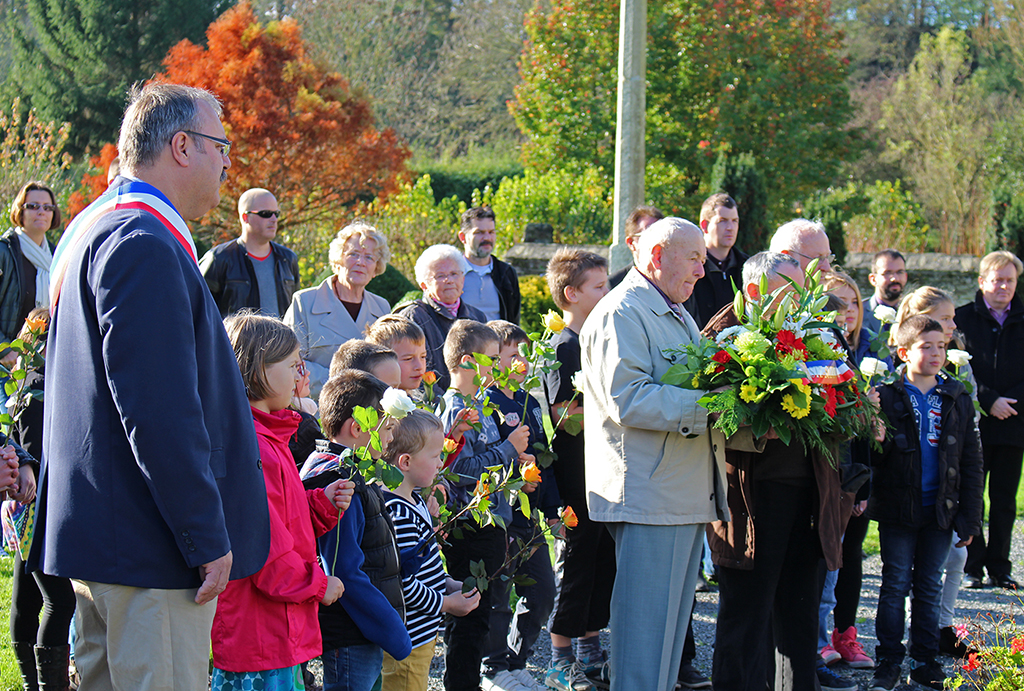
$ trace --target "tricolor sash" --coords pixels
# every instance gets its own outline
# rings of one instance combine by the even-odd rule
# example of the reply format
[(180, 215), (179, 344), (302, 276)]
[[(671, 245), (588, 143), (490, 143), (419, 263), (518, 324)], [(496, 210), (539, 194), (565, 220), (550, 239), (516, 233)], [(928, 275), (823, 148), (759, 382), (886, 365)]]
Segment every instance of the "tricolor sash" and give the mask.
[(71, 256), (88, 235), (88, 231), (106, 214), (114, 211), (136, 209), (148, 212), (158, 219), (195, 262), (198, 262), (196, 248), (190, 231), (184, 220), (166, 197), (154, 186), (138, 180), (130, 180), (125, 184), (108, 190), (74, 218), (63, 234), (53, 254), (50, 283), (50, 299), (51, 313), (55, 311), (62, 284)]
[(854, 374), (845, 362), (838, 360), (833, 361), (812, 361), (804, 363), (799, 363), (807, 378), (818, 384), (824, 384), (837, 385), (854, 378)]

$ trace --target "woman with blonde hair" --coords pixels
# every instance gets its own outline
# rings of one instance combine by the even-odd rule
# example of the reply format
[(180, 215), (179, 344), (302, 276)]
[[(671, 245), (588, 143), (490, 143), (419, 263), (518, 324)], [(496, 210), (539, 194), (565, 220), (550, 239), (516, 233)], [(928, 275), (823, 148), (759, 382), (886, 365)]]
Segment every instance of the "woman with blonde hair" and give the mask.
[(333, 273), (318, 286), (295, 293), (283, 321), (295, 331), (300, 343), (300, 349), (309, 377), (310, 396), (315, 400), (327, 379), (331, 360), (338, 347), (348, 340), (362, 338), (367, 326), (392, 310), (384, 298), (366, 290), (366, 285), (386, 269), (390, 256), (386, 238), (372, 226), (357, 221), (343, 228), (332, 241), (329, 248), (329, 260)]

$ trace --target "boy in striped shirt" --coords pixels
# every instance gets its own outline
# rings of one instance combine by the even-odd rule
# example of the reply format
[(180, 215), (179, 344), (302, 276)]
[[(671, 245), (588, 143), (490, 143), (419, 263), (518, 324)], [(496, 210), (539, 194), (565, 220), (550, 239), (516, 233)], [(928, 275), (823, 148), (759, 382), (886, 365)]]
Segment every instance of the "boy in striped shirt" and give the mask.
[(412, 642), (413, 652), (404, 660), (398, 662), (385, 653), (383, 667), (383, 691), (426, 691), (436, 637), (445, 613), (462, 617), (477, 607), (481, 596), (475, 589), (468, 593), (461, 593), (462, 584), (448, 577), (443, 567), (430, 513), (418, 490), (432, 487), (442, 464), (441, 459), (444, 436), (443, 423), (432, 413), (417, 409), (395, 423), (391, 440), (383, 458), (403, 472), (403, 481), (394, 492), (385, 492), (387, 506), (392, 517), (402, 564), (403, 593), (406, 605), (406, 626)]

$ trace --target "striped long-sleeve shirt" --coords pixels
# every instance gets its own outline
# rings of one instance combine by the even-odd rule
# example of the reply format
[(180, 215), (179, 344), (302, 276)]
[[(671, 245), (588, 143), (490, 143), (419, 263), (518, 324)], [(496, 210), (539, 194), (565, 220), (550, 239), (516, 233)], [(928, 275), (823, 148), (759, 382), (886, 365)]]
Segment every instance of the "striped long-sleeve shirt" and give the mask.
[(433, 530), (430, 515), (422, 498), (417, 494), (413, 495), (415, 505), (397, 494), (386, 493), (386, 503), (392, 517), (399, 551), (404, 556), (425, 543), (426, 557), (416, 573), (403, 576), (402, 586), (406, 609), (406, 626), (414, 648), (433, 642), (443, 621), (441, 609), (446, 586), (446, 576), (436, 541), (432, 537)]

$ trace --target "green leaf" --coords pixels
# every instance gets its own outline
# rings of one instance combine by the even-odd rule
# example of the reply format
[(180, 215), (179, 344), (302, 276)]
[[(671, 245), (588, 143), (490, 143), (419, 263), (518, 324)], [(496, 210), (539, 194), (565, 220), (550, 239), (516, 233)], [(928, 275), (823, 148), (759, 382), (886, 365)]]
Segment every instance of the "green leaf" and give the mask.
[(8, 379), (4, 386), (5, 393), (9, 396), (13, 395), (17, 390), (17, 383), (12, 379)]
[(16, 369), (11, 371), (11, 377), (16, 380), (20, 381), (25, 379), (27, 375), (27, 371), (23, 369)]
[(379, 415), (377, 409), (360, 406), (355, 406), (353, 410), (352, 416), (361, 427), (366, 431), (370, 431), (377, 427), (379, 420)]
[(485, 354), (479, 353), (473, 353), (473, 357), (476, 362), (483, 367), (493, 367), (494, 363), (493, 359)]
[(520, 507), (520, 511), (525, 518), (529, 519), (531, 515), (531, 510), (529, 496), (526, 492), (520, 492), (518, 496)]
[(781, 425), (774, 428), (780, 440), (784, 444), (789, 445), (791, 441), (792, 437), (792, 430), (786, 425)]
[(487, 572), (485, 564), (483, 560), (477, 560), (469, 562), (469, 570), (472, 575), (479, 579), (487, 579)]
[(477, 588), (477, 579), (471, 576), (464, 579), (461, 590), (462, 594), (466, 594)]
[(763, 415), (755, 415), (752, 421), (752, 432), (755, 438), (760, 438), (767, 434), (770, 428), (769, 420)]

